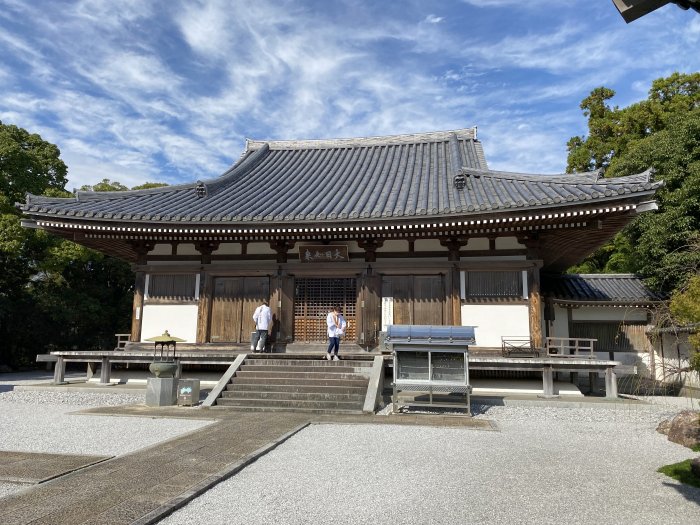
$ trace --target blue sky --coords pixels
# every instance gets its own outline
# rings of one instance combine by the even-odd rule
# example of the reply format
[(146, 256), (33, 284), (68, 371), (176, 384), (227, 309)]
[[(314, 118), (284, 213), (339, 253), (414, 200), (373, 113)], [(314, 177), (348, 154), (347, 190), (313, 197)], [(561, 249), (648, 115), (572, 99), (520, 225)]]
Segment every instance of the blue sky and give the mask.
[(566, 163), (566, 142), (571, 136), (585, 134), (587, 125), (578, 104), (593, 88), (604, 85), (618, 92), (613, 102), (621, 107), (646, 97), (652, 80), (676, 72), (700, 71), (700, 15), (669, 5), (627, 25), (609, 0), (474, 0), (294, 1), (0, 0), (0, 121), (30, 129), (59, 146), (69, 170), (69, 189), (111, 178), (130, 187), (148, 181), (179, 183), (216, 177), (240, 157), (247, 139), (297, 139), (388, 135), (477, 126), (491, 169), (537, 173), (563, 173)]

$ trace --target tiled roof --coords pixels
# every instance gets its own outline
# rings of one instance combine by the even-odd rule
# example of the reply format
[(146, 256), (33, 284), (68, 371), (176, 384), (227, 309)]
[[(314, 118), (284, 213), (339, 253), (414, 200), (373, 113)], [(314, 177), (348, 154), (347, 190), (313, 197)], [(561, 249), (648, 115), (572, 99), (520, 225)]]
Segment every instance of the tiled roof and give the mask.
[[(410, 135), (349, 139), (294, 141), (249, 141), (241, 159), (219, 178), (199, 184), (202, 197), (198, 197), (198, 183), (126, 192), (78, 192), (74, 198), (62, 199), (29, 196), (21, 208), (27, 215), (38, 217), (70, 217), (94, 220), (141, 222), (216, 223), (238, 222), (261, 223), (386, 220), (420, 216), (446, 218), (502, 211), (526, 210), (533, 207), (558, 207), (592, 202), (596, 203), (633, 196), (639, 200), (649, 197), (662, 182), (650, 182), (650, 172), (613, 179), (601, 178), (598, 172), (553, 176), (510, 173), (489, 170), (474, 128)], [(455, 183), (455, 177), (462, 178), (464, 185), (460, 190)]]
[(647, 288), (639, 277), (632, 274), (567, 274), (543, 277), (543, 294), (559, 302), (584, 303), (604, 303), (621, 305), (626, 304), (635, 305), (646, 304), (663, 300), (662, 296), (653, 292)]

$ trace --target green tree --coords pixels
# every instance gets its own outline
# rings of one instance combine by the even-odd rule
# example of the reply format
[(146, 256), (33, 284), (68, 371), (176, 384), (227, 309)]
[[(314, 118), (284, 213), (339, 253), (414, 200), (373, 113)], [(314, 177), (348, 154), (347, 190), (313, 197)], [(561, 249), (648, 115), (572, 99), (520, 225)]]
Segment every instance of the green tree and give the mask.
[(63, 189), (66, 183), (67, 167), (60, 158), (60, 150), (54, 145), (45, 141), (37, 134), (32, 134), (25, 130), (14, 125), (3, 124), (0, 120), (0, 192), (4, 197), (1, 211), (8, 212), (8, 206), (23, 200), (26, 193), (42, 194), (48, 188)]
[(83, 185), (80, 189), (80, 191), (92, 191), (96, 192), (115, 191), (126, 191), (130, 188), (116, 181), (113, 182), (106, 178), (101, 181), (93, 185)]
[[(33, 366), (37, 353), (55, 350), (110, 348), (114, 346), (114, 333), (126, 331), (130, 321), (131, 289), (135, 280), (128, 264), (45, 232), (22, 227), (20, 214), (13, 204), (24, 199), (26, 192), (57, 197), (71, 197), (65, 188), (67, 170), (57, 147), (18, 127), (0, 123), (0, 264), (3, 270), (0, 275), (0, 364), (14, 367)], [(121, 185), (103, 181), (95, 186), (101, 189), (104, 182), (114, 189), (128, 189)]]
[(147, 182), (146, 183), (132, 187), (131, 189), (134, 190), (150, 189), (155, 188), (168, 186), (169, 185), (165, 183)]
[(598, 272), (632, 272), (642, 275), (653, 288), (669, 292), (682, 285), (700, 266), (700, 253), (692, 248), (700, 233), (700, 74), (676, 75), (654, 81), (648, 99), (623, 109), (610, 107), (607, 103), (614, 92), (600, 87), (581, 104), (589, 118), (589, 138), (574, 137), (570, 142), (569, 171), (579, 171), (597, 168), (604, 170), (606, 178), (640, 173), (650, 167), (655, 168), (655, 176), (666, 184), (657, 193), (659, 212), (642, 214), (613, 240), (572, 270)]

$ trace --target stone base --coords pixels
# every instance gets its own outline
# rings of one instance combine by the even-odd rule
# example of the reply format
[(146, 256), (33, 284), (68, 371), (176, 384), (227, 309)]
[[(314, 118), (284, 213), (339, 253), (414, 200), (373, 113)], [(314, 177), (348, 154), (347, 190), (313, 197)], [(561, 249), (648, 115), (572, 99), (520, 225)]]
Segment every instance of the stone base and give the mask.
[(170, 377), (172, 378), (147, 378), (146, 403), (147, 406), (171, 406), (176, 404), (178, 379)]

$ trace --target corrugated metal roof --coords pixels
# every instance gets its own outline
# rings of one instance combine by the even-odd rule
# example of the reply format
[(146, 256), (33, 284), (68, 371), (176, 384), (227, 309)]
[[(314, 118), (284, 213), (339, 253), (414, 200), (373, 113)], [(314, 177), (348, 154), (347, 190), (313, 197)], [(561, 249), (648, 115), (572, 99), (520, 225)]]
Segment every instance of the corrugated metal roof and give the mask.
[[(314, 222), (329, 220), (359, 221), (421, 216), (447, 218), (496, 211), (525, 210), (534, 207), (557, 207), (609, 200), (634, 194), (651, 194), (662, 182), (650, 182), (650, 173), (605, 180), (598, 172), (552, 176), (510, 173), (488, 170), (481, 143), (475, 138), (475, 128), (408, 135), (349, 139), (292, 141), (247, 141), (246, 150), (239, 161), (219, 178), (204, 183), (205, 197), (198, 198), (197, 183), (144, 190), (121, 192), (78, 192), (74, 198), (62, 199), (29, 196), (21, 208), (28, 215), (49, 217), (56, 216), (115, 221), (208, 223), (249, 222), (255, 223)], [(464, 189), (458, 189), (453, 181), (456, 175), (464, 176), (466, 183)]]
[(638, 304), (656, 302), (662, 300), (662, 296), (648, 289), (637, 275), (630, 274), (564, 274), (566, 275), (548, 276), (543, 277), (543, 294), (559, 302), (590, 302), (624, 304)]

